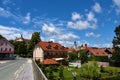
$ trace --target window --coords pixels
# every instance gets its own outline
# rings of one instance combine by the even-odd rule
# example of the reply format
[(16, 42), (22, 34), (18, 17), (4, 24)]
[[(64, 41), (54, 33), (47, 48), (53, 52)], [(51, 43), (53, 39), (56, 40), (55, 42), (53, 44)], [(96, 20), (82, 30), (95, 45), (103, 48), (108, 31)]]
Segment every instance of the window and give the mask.
[(53, 48), (58, 49), (58, 45), (57, 45)]
[(63, 46), (61, 48), (63, 51), (65, 47)]
[(51, 45), (49, 44), (50, 45), (46, 46), (47, 49), (51, 49)]
[(4, 48), (1, 48), (1, 52), (3, 49)]
[(7, 47), (7, 42), (6, 45)]
[(11, 48), (8, 50), (11, 51)]
[(5, 48), (5, 51), (7, 51), (7, 48)]
[(3, 45), (3, 43), (0, 44)]
[(57, 52), (56, 55), (58, 55)]

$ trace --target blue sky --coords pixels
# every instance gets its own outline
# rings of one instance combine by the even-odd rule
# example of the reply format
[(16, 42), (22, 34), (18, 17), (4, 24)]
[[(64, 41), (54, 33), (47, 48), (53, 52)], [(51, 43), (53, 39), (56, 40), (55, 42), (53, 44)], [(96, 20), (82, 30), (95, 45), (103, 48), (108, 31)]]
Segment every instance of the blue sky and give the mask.
[(114, 35), (115, 37), (114, 31), (115, 27), (119, 25), (120, 25), (120, 0), (71, 0), (0, 0), (0, 34), (1, 34), (8, 39), (15, 39), (16, 37), (20, 37), (20, 33), (21, 34), (26, 38), (31, 38), (31, 34), (36, 31), (40, 31), (42, 40), (46, 41), (53, 40), (62, 44), (69, 47), (73, 47), (74, 41), (76, 41), (78, 46), (79, 46), (86, 43), (90, 46), (99, 47), (112, 47), (112, 42)]

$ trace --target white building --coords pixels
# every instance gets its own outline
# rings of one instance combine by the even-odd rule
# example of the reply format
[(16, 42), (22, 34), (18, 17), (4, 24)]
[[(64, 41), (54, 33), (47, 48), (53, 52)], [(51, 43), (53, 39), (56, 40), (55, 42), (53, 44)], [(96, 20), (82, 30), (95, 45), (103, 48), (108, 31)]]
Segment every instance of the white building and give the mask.
[(53, 59), (63, 59), (67, 58), (68, 52), (68, 48), (65, 47), (58, 43), (52, 42), (53, 41), (50, 42), (40, 41), (35, 47), (33, 51), (33, 56), (34, 60), (36, 60), (40, 59), (41, 62), (45, 60), (43, 59), (48, 59), (46, 58)]

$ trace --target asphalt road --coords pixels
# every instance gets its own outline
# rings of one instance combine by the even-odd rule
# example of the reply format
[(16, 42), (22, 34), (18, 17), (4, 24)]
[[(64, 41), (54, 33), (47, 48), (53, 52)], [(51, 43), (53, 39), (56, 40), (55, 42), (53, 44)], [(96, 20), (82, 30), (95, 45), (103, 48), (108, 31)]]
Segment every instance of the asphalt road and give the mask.
[(1, 64), (0, 62), (0, 80), (15, 80), (16, 74), (16, 73), (20, 68), (22, 65), (26, 63), (27, 59), (20, 59), (18, 60), (12, 60), (5, 62), (7, 63), (3, 63)]

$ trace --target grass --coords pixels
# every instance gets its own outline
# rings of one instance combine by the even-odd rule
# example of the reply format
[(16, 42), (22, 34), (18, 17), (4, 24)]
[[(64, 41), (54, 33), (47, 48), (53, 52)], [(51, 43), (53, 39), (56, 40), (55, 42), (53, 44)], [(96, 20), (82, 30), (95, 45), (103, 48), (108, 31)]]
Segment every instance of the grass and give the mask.
[[(85, 80), (81, 78), (80, 79), (79, 72), (80, 74), (79, 69), (80, 68), (70, 67), (64, 67), (64, 71), (63, 72), (65, 80), (73, 80), (73, 77), (72, 72), (76, 72), (77, 74), (76, 78), (78, 79), (76, 80)], [(57, 79), (59, 75), (59, 72), (54, 72), (54, 75), (56, 78)], [(71, 71), (68, 71), (68, 68), (71, 68)]]
[[(73, 80), (73, 77), (72, 72), (76, 72), (77, 74), (76, 78), (78, 79), (76, 80), (85, 80), (85, 79), (80, 77), (80, 69), (75, 67), (64, 67), (63, 73), (64, 77), (65, 80)], [(110, 77), (115, 76), (119, 74), (120, 74), (120, 67), (114, 67), (108, 66), (110, 67), (105, 67), (103, 68), (103, 72), (101, 74), (101, 78), (104, 78), (112, 76)], [(58, 66), (56, 67), (57, 69), (55, 72), (53, 69), (54, 78), (55, 76), (54, 80), (58, 80), (59, 74), (59, 67)], [(71, 71), (68, 70), (68, 68), (71, 68)], [(49, 67), (50, 70), (52, 68)], [(49, 70), (46, 72), (48, 73)], [(55, 68), (55, 66), (52, 67)], [(47, 70), (46, 68), (45, 70)]]
[(119, 74), (120, 70), (120, 67), (114, 67), (108, 66), (110, 67), (106, 67), (105, 66), (104, 71), (101, 75), (102, 75), (102, 77), (115, 76), (118, 74)]

